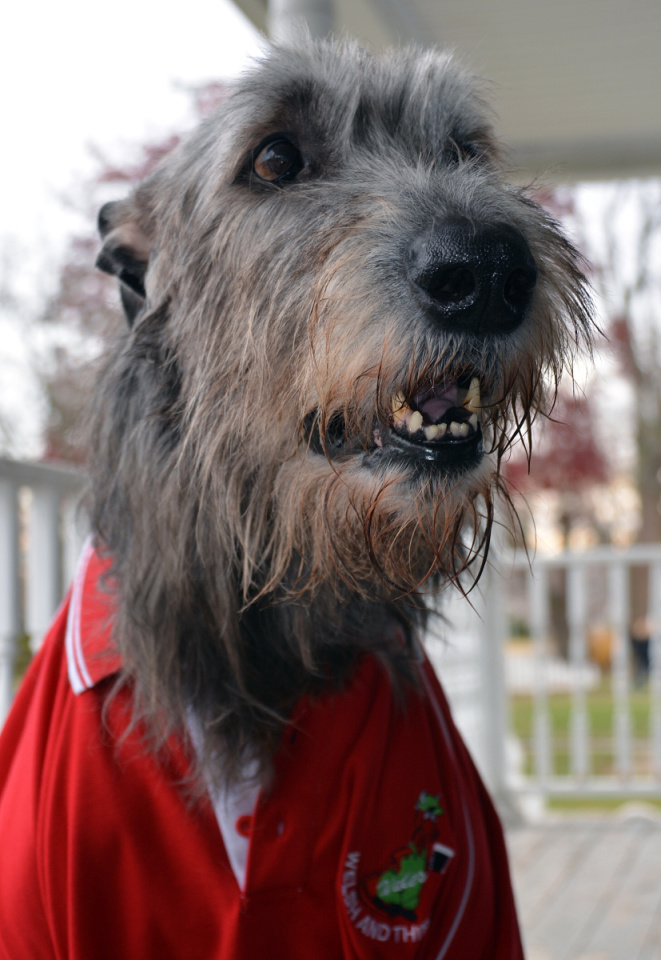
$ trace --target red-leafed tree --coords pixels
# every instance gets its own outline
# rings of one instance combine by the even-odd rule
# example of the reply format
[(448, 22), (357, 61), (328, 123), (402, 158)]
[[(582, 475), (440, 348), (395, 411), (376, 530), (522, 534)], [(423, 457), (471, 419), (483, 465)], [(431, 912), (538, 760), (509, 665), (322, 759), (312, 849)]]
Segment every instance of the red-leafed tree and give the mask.
[[(596, 358), (608, 374), (592, 379), (585, 397), (575, 398), (561, 393), (552, 419), (539, 429), (530, 475), (527, 463), (516, 455), (505, 469), (515, 487), (528, 495), (540, 490), (556, 490), (560, 504), (559, 522), (567, 542), (570, 528), (577, 515), (590, 520), (602, 538), (608, 535), (590, 515), (590, 485), (607, 482), (611, 472), (627, 467), (640, 498), (639, 541), (661, 542), (661, 180), (647, 180), (561, 190), (542, 198), (556, 215), (568, 225), (591, 264), (591, 277), (605, 337), (597, 342)], [(647, 610), (646, 579), (632, 575), (631, 618)], [(556, 584), (555, 634), (562, 651), (566, 637), (563, 584)]]
[[(594, 396), (592, 392), (580, 393), (574, 392), (570, 383), (562, 383), (549, 419), (538, 419), (534, 426), (533, 454), (530, 461), (521, 445), (513, 449), (511, 459), (504, 464), (504, 473), (514, 494), (527, 498), (542, 491), (554, 491), (559, 501), (557, 520), (564, 544), (568, 545), (571, 528), (577, 520), (587, 521), (593, 528), (598, 526), (592, 511), (589, 494), (594, 485), (607, 483), (611, 476), (611, 470), (601, 437), (600, 425), (595, 414)], [(562, 189), (539, 191), (536, 198), (567, 228), (575, 227), (576, 215), (575, 197), (572, 189)]]
[(579, 219), (578, 225), (586, 251), (596, 265), (593, 278), (595, 288), (607, 314), (605, 327), (620, 379), (627, 384), (631, 396), (630, 411), (623, 410), (611, 432), (611, 444), (615, 452), (624, 438), (632, 438), (635, 452), (634, 474), (641, 505), (639, 540), (661, 542), (661, 179), (613, 184), (604, 189), (606, 200), (601, 204), (597, 214), (593, 211)]
[(505, 468), (508, 479), (518, 488), (525, 488), (581, 491), (593, 484), (606, 483), (609, 478), (608, 465), (601, 446), (596, 437), (596, 427), (591, 403), (586, 396), (576, 396), (569, 392), (561, 392), (558, 397), (551, 418), (544, 424), (534, 459), (534, 472), (529, 474), (527, 460), (520, 456), (508, 462)]
[[(519, 451), (505, 464), (504, 471), (513, 492), (524, 495), (532, 505), (536, 493), (553, 490), (558, 502), (556, 521), (565, 548), (569, 546), (571, 530), (578, 521), (589, 524), (602, 540), (608, 537), (594, 513), (590, 492), (595, 485), (607, 483), (611, 477), (610, 466), (601, 443), (591, 400), (585, 395), (578, 396), (566, 389), (559, 392), (551, 417), (537, 425), (535, 446), (531, 464)], [(549, 598), (551, 630), (558, 652), (565, 657), (568, 652), (569, 633), (566, 612), (566, 584), (564, 570), (558, 569), (549, 572)]]
[(558, 495), (560, 506), (557, 519), (561, 530), (563, 542), (567, 545), (571, 528), (577, 519), (588, 520), (593, 527), (597, 526), (586, 495), (594, 485), (607, 483), (611, 477), (611, 470), (599, 434), (592, 402), (588, 396), (577, 396), (569, 390), (563, 390), (558, 395), (551, 417), (537, 426), (533, 457), (530, 463), (520, 448), (514, 452), (513, 457), (504, 464), (504, 472), (513, 492), (527, 497), (541, 491), (553, 491)]

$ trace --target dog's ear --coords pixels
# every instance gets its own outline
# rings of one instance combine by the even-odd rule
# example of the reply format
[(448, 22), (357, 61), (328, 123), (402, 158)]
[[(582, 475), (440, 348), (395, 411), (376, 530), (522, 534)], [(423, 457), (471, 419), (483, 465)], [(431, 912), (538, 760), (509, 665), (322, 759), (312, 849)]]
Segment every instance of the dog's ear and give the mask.
[(118, 278), (122, 303), (129, 326), (133, 325), (136, 317), (145, 304), (145, 279), (151, 247), (151, 242), (146, 232), (140, 224), (131, 200), (106, 203), (101, 209), (98, 216), (98, 230), (104, 242), (95, 264), (99, 269)]

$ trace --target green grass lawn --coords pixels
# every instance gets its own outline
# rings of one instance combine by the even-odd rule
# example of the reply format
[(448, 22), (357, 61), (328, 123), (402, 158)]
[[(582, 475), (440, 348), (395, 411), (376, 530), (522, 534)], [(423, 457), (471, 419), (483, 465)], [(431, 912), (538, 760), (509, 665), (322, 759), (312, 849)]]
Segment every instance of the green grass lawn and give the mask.
[[(600, 813), (605, 814), (612, 813), (623, 807), (632, 803), (632, 796), (584, 797), (573, 797), (552, 797), (547, 799), (546, 803), (547, 809), (561, 813), (575, 814), (580, 813)], [(647, 797), (637, 803), (643, 804), (647, 808), (651, 808), (655, 811), (661, 811), (661, 798)]]
[(22, 634), (17, 641), (13, 668), (14, 678), (14, 689), (17, 690), (21, 682), (32, 657), (32, 654), (29, 647), (29, 636), (26, 634)]
[[(615, 709), (610, 680), (606, 677), (595, 690), (588, 692), (586, 696), (590, 741), (590, 768), (595, 775), (606, 775), (615, 773), (615, 744), (614, 723)], [(570, 772), (570, 748), (572, 703), (570, 694), (561, 693), (548, 695), (548, 703), (552, 743), (552, 773), (562, 776)], [(637, 775), (651, 772), (650, 733), (650, 697), (648, 687), (631, 689), (629, 703), (634, 771)], [(510, 712), (511, 728), (523, 745), (525, 752), (525, 773), (532, 774), (533, 754), (532, 743), (533, 739), (534, 705), (532, 695), (516, 695), (510, 699)]]

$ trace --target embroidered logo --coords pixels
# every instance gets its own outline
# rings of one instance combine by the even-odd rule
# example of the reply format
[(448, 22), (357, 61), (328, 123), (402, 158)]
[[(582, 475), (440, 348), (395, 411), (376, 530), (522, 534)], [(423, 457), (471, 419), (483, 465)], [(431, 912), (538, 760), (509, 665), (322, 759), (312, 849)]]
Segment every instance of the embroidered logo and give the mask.
[(443, 813), (439, 797), (422, 791), (415, 806), (415, 816), (411, 838), (406, 846), (393, 852), (389, 860), (380, 870), (358, 879), (357, 870), (361, 856), (359, 852), (350, 853), (346, 861), (343, 882), (343, 895), (348, 914), (355, 927), (372, 939), (383, 941), (393, 938), (397, 942), (415, 942), (421, 939), (429, 925), (429, 918), (421, 921), (418, 914), (422, 893), (430, 875), (443, 873), (455, 851), (439, 842), (440, 833), (437, 820)]

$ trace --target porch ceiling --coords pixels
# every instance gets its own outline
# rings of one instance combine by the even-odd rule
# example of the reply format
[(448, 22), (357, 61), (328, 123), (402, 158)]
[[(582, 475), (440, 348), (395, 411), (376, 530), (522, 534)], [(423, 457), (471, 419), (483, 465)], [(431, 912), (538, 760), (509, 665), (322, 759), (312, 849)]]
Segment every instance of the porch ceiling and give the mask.
[[(406, 0), (335, 0), (336, 31), (358, 37), (374, 48), (409, 39), (425, 45), (434, 43), (455, 48), (477, 72), (491, 82), (499, 133), (510, 148), (513, 162), (525, 178), (540, 175), (551, 181), (661, 174), (661, 5), (658, 0), (556, 0)], [(261, 30), (265, 28), (267, 8), (266, 0), (234, 0)]]

